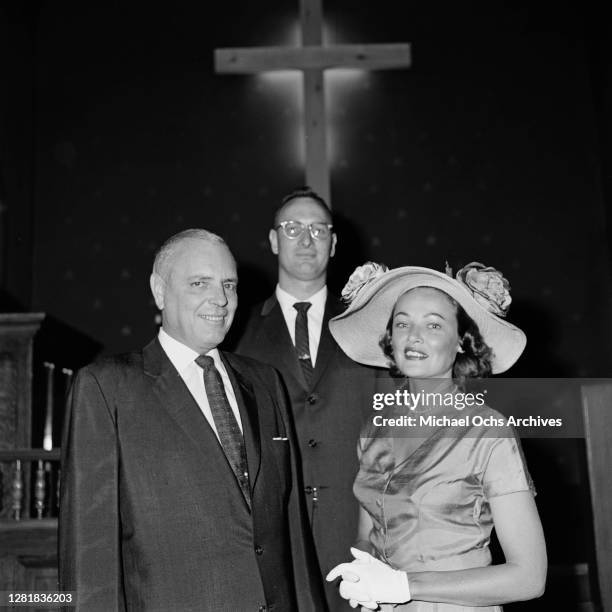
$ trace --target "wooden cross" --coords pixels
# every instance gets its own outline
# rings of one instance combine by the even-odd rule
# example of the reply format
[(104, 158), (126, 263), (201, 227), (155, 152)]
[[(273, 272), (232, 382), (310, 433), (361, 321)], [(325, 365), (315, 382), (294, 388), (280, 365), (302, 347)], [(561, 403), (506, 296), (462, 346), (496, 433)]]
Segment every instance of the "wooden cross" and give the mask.
[(305, 121), (306, 167), (306, 182), (330, 204), (330, 180), (327, 154), (324, 79), (324, 70), (334, 68), (350, 68), (366, 70), (404, 68), (410, 66), (411, 58), (409, 43), (380, 44), (322, 45), (322, 11), (321, 0), (300, 0), (300, 18), (303, 47), (280, 47), (224, 48), (215, 50), (215, 70), (219, 73), (254, 74), (267, 71), (298, 70), (303, 72)]

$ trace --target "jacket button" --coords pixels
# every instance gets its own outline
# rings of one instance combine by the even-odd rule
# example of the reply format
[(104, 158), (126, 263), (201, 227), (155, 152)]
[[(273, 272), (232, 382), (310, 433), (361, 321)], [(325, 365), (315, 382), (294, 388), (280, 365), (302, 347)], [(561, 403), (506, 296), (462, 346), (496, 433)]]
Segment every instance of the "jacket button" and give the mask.
[(306, 486), (304, 489), (304, 490), (307, 495), (311, 495), (313, 490), (311, 486)]
[(307, 401), (310, 405), (314, 405), (318, 400), (318, 396), (315, 392), (307, 396)]
[(313, 439), (310, 439), (308, 442), (308, 446), (312, 448), (316, 447), (317, 445), (317, 441)]
[(258, 612), (267, 612), (268, 609), (266, 605), (260, 605), (258, 609)]
[(263, 549), (264, 548), (259, 545), (258, 544), (255, 548), (255, 553), (258, 555), (262, 555), (264, 551)]

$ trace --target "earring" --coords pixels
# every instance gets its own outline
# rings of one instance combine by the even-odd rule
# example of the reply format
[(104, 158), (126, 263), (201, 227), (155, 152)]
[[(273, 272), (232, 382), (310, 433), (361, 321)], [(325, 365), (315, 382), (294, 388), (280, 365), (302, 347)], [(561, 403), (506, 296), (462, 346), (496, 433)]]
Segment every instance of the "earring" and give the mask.
[(465, 352), (461, 345), (458, 346), (458, 351), (460, 354), (464, 354)]

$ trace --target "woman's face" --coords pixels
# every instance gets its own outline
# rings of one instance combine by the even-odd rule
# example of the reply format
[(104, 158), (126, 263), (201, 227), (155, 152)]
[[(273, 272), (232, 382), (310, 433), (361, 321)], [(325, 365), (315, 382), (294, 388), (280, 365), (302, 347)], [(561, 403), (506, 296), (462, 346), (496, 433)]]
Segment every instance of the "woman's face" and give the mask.
[(391, 343), (396, 366), (405, 375), (412, 378), (452, 378), (452, 371), (456, 355), (459, 349), (459, 340), (456, 307), (445, 293), (433, 288), (419, 287), (405, 293), (396, 301), (392, 322)]

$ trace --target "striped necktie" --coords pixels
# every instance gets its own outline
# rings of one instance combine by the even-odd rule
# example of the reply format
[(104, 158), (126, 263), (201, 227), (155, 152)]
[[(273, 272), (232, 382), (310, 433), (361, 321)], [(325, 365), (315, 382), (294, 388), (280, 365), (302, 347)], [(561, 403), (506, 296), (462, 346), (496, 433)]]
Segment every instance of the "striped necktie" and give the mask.
[(311, 302), (296, 302), (293, 306), (297, 312), (295, 327), (295, 346), (298, 358), (308, 387), (309, 387), (312, 379), (313, 369), (309, 345), (308, 322), (308, 317), (307, 312), (311, 306)]
[(226, 395), (223, 382), (211, 356), (201, 355), (195, 361), (203, 370), (203, 376), (205, 388), (214, 423), (217, 431), (222, 448), (243, 492), (246, 501), (250, 508), (251, 502), (246, 451), (243, 436)]

